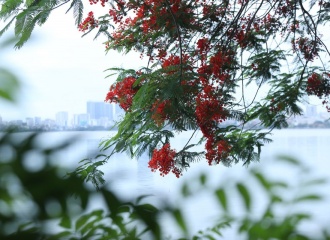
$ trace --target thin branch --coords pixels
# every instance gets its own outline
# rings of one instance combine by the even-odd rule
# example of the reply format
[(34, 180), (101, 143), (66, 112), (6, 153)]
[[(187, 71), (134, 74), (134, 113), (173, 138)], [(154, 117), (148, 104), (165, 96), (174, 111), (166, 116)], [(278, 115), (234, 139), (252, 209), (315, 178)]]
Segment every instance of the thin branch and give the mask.
[(180, 29), (175, 17), (171, 9), (170, 2), (169, 4), (168, 0), (165, 0), (168, 10), (170, 13), (174, 22), (178, 36), (179, 43), (180, 57), (180, 81), (182, 81), (183, 70), (183, 66), (182, 49), (182, 42)]
[(71, 1), (69, 0), (66, 1), (58, 5), (57, 6), (50, 9), (48, 10), (51, 11)]

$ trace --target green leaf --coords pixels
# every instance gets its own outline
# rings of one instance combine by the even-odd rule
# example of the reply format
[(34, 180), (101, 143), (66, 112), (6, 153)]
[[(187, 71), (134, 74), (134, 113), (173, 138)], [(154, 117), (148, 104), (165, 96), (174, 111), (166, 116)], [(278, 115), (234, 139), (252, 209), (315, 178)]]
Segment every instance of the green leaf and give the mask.
[(287, 188), (288, 188), (288, 184), (286, 182), (280, 181), (275, 181), (277, 182), (272, 182), (272, 186), (274, 187)]
[(3, 3), (1, 4), (0, 19), (2, 19), (6, 20), (6, 18), (10, 17), (13, 13), (17, 11), (17, 9), (22, 2), (23, 4), (23, 0), (8, 0), (6, 1), (2, 1)]
[(83, 227), (83, 225), (85, 225), (88, 221), (90, 218), (90, 214), (86, 214), (88, 215), (83, 215), (79, 218), (78, 219), (76, 222), (75, 227), (75, 231), (77, 231)]
[(35, 20), (38, 24), (40, 26), (46, 22), (51, 12), (52, 11), (47, 10), (46, 11), (42, 11), (36, 15)]
[(83, 8), (84, 10), (83, 2), (80, 0), (74, 0), (73, 10), (76, 26), (80, 26), (78, 25), (82, 22), (83, 14)]
[(242, 197), (244, 201), (244, 204), (247, 211), (250, 211), (251, 209), (251, 198), (249, 192), (245, 186), (245, 185), (241, 183), (237, 183), (236, 186), (236, 187), (238, 191)]
[(73, 233), (69, 231), (62, 231), (64, 232), (60, 232), (50, 237), (49, 239), (53, 239), (56, 240), (65, 238), (66, 239), (71, 235), (73, 235)]
[(283, 155), (281, 155), (277, 157), (277, 159), (284, 162), (289, 163), (296, 166), (301, 166), (301, 162), (296, 159), (295, 158)]
[(207, 180), (207, 175), (205, 174), (201, 174), (199, 178), (201, 185), (205, 186), (204, 185), (206, 184)]
[(27, 11), (23, 11), (25, 12), (22, 12), (20, 18), (17, 17), (17, 19), (15, 27), (15, 33), (18, 37), (19, 35), (19, 41), (15, 44), (15, 48), (19, 50), (30, 37), (33, 30), (38, 19), (33, 17), (33, 16), (32, 12)]
[(15, 75), (12, 74), (12, 73), (5, 69), (4, 68), (0, 68), (0, 80), (1, 78), (0, 87), (0, 98), (12, 102), (14, 101), (15, 94), (19, 89), (19, 82)]
[(16, 18), (16, 16), (14, 16), (7, 24), (0, 32), (0, 38), (4, 33), (5, 32), (9, 29), (9, 28)]
[(181, 192), (182, 196), (187, 197), (191, 195), (191, 191), (190, 190), (189, 185), (190, 184), (184, 183), (181, 188)]
[(146, 194), (145, 195), (141, 195), (136, 198), (136, 203), (138, 204), (142, 202), (143, 199), (144, 201), (144, 199), (149, 197), (154, 195)]
[(259, 172), (257, 172), (253, 171), (253, 173), (252, 171), (253, 175), (264, 188), (267, 192), (270, 192), (271, 191), (271, 187), (272, 187), (270, 182), (268, 182), (268, 180)]
[(298, 197), (293, 200), (295, 202), (311, 201), (319, 201), (323, 199), (320, 195), (312, 194), (310, 195), (306, 195)]
[(273, 204), (278, 203), (282, 203), (283, 202), (283, 198), (281, 196), (274, 194), (269, 197), (272, 199), (270, 199)]
[(83, 226), (80, 231), (81, 231), (81, 234), (85, 235), (83, 236), (89, 235), (93, 235), (93, 231), (94, 233), (97, 229), (99, 225), (95, 225), (98, 224), (100, 224), (102, 220), (105, 220), (101, 217), (97, 217), (92, 220), (88, 221), (88, 223)]
[(178, 225), (181, 229), (185, 235), (188, 235), (188, 231), (187, 226), (185, 220), (182, 215), (181, 211), (179, 209), (175, 209), (172, 213), (172, 214), (174, 217)]
[(216, 190), (215, 193), (218, 200), (225, 212), (229, 211), (228, 210), (227, 199), (226, 194), (224, 189), (220, 188)]
[(304, 188), (305, 187), (310, 186), (320, 185), (323, 185), (329, 182), (328, 181), (328, 180), (324, 178), (320, 178), (322, 179), (314, 179), (303, 183)]
[(26, 10), (17, 15), (15, 25), (15, 35), (17, 36), (22, 32), (25, 25), (26, 25), (27, 13), (28, 13)]
[(63, 218), (62, 216), (61, 222), (60, 220), (59, 226), (64, 227), (62, 228), (70, 229), (72, 224), (71, 225), (71, 220), (68, 216), (64, 216)]
[(128, 213), (132, 210), (131, 209), (129, 206), (125, 205), (121, 206), (120, 206), (118, 210), (118, 213)]

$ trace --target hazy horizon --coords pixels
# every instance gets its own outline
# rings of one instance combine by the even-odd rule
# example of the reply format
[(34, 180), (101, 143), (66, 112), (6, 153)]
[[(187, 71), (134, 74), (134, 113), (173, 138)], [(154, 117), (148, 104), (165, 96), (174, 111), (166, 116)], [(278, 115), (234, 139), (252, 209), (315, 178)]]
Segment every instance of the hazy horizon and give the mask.
[[(0, 58), (1, 66), (8, 68), (18, 76), (22, 85), (17, 97), (17, 103), (13, 104), (1, 101), (0, 106), (0, 116), (4, 119), (24, 119), (28, 117), (40, 116), (44, 118), (52, 118), (56, 112), (65, 111), (75, 114), (86, 112), (86, 101), (104, 101), (109, 88), (116, 76), (105, 78), (110, 72), (104, 72), (107, 68), (116, 67), (137, 68), (142, 66), (145, 61), (140, 59), (138, 53), (133, 53), (123, 56), (119, 53), (112, 51), (106, 54), (104, 44), (105, 38), (100, 37), (94, 41), (95, 32), (82, 38), (83, 33), (78, 31), (74, 24), (74, 19), (71, 12), (65, 14), (66, 8), (64, 7), (56, 10), (52, 13), (48, 21), (41, 27), (36, 27), (30, 40), (19, 50), (14, 50), (13, 45), (1, 50)], [(1, 38), (0, 43), (14, 35), (13, 25)], [(0, 30), (6, 25), (1, 22)], [(89, 10), (85, 9), (85, 16)]]

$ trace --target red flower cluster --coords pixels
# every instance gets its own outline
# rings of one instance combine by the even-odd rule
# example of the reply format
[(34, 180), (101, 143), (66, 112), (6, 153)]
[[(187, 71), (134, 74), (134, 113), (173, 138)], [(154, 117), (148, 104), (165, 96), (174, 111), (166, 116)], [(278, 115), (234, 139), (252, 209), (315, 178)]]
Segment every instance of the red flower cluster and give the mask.
[(99, 27), (98, 26), (98, 21), (94, 19), (94, 14), (92, 11), (88, 13), (88, 17), (78, 26), (79, 30), (84, 32), (85, 31), (91, 28)]
[(247, 38), (248, 34), (249, 33), (247, 33), (243, 30), (239, 30), (234, 36), (234, 38), (240, 46), (241, 48), (245, 48), (247, 46), (248, 40)]
[(318, 56), (318, 51), (317, 46), (318, 48), (319, 43), (309, 39), (306, 37), (300, 37), (294, 41), (292, 39), (292, 46), (294, 51), (295, 51), (299, 50), (306, 60), (311, 61), (313, 61), (316, 56)]
[(271, 102), (270, 111), (274, 113), (275, 114), (285, 109), (285, 104), (283, 102), (275, 103), (274, 97), (272, 100), (271, 98)]
[[(237, 77), (241, 76), (245, 82), (250, 71), (245, 71), (244, 61), (238, 63), (239, 55), (242, 49), (242, 59), (246, 47), (251, 54), (247, 58), (252, 59), (256, 53), (263, 52), (265, 42), (277, 33), (286, 33), (287, 37), (294, 35), (295, 39), (291, 44), (299, 57), (312, 61), (318, 54), (318, 49), (322, 47), (320, 42), (305, 37), (306, 30), (299, 27), (299, 23), (293, 15), (299, 6), (290, 0), (284, 0), (274, 1), (266, 14), (257, 10), (253, 13), (254, 9), (266, 6), (255, 1), (242, 0), (232, 1), (197, 0), (193, 1), (171, 0), (146, 0), (142, 1), (116, 0), (109, 4), (109, 15), (104, 17), (101, 23), (111, 25), (115, 27), (109, 33), (108, 49), (137, 50), (141, 55), (149, 58), (145, 82), (154, 80), (154, 73), (161, 73), (164, 80), (170, 79), (180, 90), (176, 96), (167, 93), (168, 89), (162, 89), (166, 84), (159, 83), (153, 97), (155, 101), (140, 109), (145, 115), (152, 118), (156, 125), (162, 126), (166, 120), (176, 128), (175, 123), (193, 128), (200, 128), (206, 140), (206, 158), (209, 164), (217, 163), (228, 156), (229, 151), (235, 151), (231, 147), (232, 142), (227, 142), (223, 135), (219, 141), (219, 124), (227, 119), (234, 104), (229, 100), (236, 90)], [(139, 86), (135, 86), (136, 77), (128, 77), (113, 85), (107, 95), (106, 101), (119, 103), (121, 107), (127, 111), (131, 108), (134, 96), (138, 90)], [(177, 175), (181, 173), (174, 166), (175, 151), (170, 149), (169, 144), (165, 144), (160, 150), (155, 149), (148, 166), (154, 171), (160, 169), (161, 175), (165, 175), (172, 171)], [(322, 97), (329, 94), (329, 87), (325, 84), (324, 77), (313, 74), (308, 80), (307, 93)], [(89, 16), (79, 28), (83, 31), (95, 26), (97, 22), (91, 12)], [(266, 69), (257, 61), (250, 66), (255, 72), (251, 79), (259, 78)], [(286, 109), (284, 103), (278, 102), (271, 102), (268, 107), (273, 114)], [(109, 0), (89, 0), (92, 5), (100, 2), (102, 6)], [(237, 2), (242, 5), (240, 10), (236, 7)], [(163, 102), (164, 95), (169, 99)], [(184, 120), (188, 118), (189, 122), (177, 120)], [(270, 65), (270, 71), (274, 70)]]
[(206, 159), (210, 165), (213, 163), (218, 164), (222, 159), (228, 155), (230, 149), (228, 144), (224, 140), (216, 142), (214, 141), (216, 133), (215, 133), (218, 124), (226, 120), (226, 114), (224, 109), (224, 105), (221, 99), (218, 94), (213, 94), (219, 92), (216, 87), (209, 86), (205, 86), (202, 93), (198, 94), (196, 101), (196, 113), (197, 122), (204, 136), (207, 140), (205, 145), (206, 153)]
[(271, 31), (275, 31), (281, 27), (281, 24), (278, 17), (276, 18), (273, 16), (269, 14), (266, 14), (268, 15), (264, 18), (263, 19), (263, 23), (265, 27), (265, 28), (268, 32)]
[(151, 111), (153, 112), (152, 117), (158, 126), (161, 126), (168, 117), (167, 112), (166, 114), (165, 109), (169, 107), (170, 105), (170, 101), (168, 100), (164, 100), (166, 101), (161, 102), (157, 100), (156, 100), (152, 106)]
[(232, 61), (233, 61), (232, 54), (228, 52), (224, 52), (220, 51), (210, 58), (210, 63), (213, 75), (214, 75), (214, 80), (218, 83), (222, 83), (228, 79), (229, 77), (228, 73), (227, 72), (226, 67), (231, 65)]
[(320, 75), (316, 73), (313, 73), (308, 79), (307, 84), (307, 88), (306, 90), (309, 95), (315, 95), (319, 97), (321, 97), (324, 93), (324, 88), (322, 83), (322, 79)]
[(133, 98), (136, 93), (137, 92), (139, 87), (135, 87), (133, 86), (136, 80), (136, 78), (131, 76), (132, 77), (128, 77), (124, 78), (121, 82), (116, 83), (116, 84), (111, 86), (109, 92), (108, 92), (105, 100), (106, 102), (110, 102), (119, 103), (120, 107), (127, 111), (132, 105)]
[(323, 73), (322, 75), (315, 73), (314, 73), (308, 78), (307, 82), (307, 86), (306, 91), (308, 95), (314, 95), (320, 98), (320, 99), (323, 98), (323, 100), (322, 104), (326, 106), (327, 111), (330, 112), (330, 107), (327, 105), (329, 101), (330, 91), (330, 73)]
[(162, 64), (162, 68), (166, 68), (170, 66), (175, 66), (180, 64), (180, 57), (175, 55), (170, 55), (168, 58), (164, 59), (163, 63)]
[(284, 0), (280, 0), (282, 1), (278, 1), (278, 5), (275, 11), (276, 16), (277, 15), (280, 15), (282, 17), (288, 17), (289, 15), (293, 15), (296, 9), (296, 3), (294, 1)]
[(315, 95), (319, 97), (326, 96), (330, 94), (330, 75), (329, 73), (325, 73), (322, 75), (315, 73), (313, 73), (308, 79), (307, 84), (307, 88), (306, 90), (309, 95)]
[(206, 155), (206, 159), (207, 159), (209, 165), (215, 164), (219, 164), (221, 160), (229, 156), (230, 147), (226, 141), (224, 140), (214, 141), (216, 140), (212, 137), (210, 137), (209, 139), (208, 137), (205, 147), (207, 151)]
[(174, 159), (176, 155), (176, 151), (170, 149), (170, 144), (166, 142), (160, 150), (155, 149), (153, 152), (152, 158), (149, 162), (148, 167), (154, 172), (158, 170), (160, 171), (160, 175), (163, 176), (167, 175), (171, 170), (176, 176), (176, 177), (180, 177), (181, 171), (177, 168), (175, 167), (175, 163)]
[(195, 112), (197, 120), (202, 132), (205, 137), (209, 137), (212, 136), (215, 125), (225, 120), (226, 118), (223, 112), (223, 103), (216, 97), (207, 94), (210, 94), (205, 92), (200, 94), (199, 94), (196, 100), (196, 110)]
[(197, 48), (199, 49), (199, 53), (202, 54), (209, 50), (210, 46), (210, 45), (207, 38), (202, 38), (198, 40), (197, 43)]
[(233, 54), (229, 52), (224, 52), (220, 51), (210, 57), (209, 64), (208, 64), (204, 61), (206, 58), (206, 53), (201, 56), (202, 61), (202, 65), (197, 69), (197, 73), (199, 74), (199, 78), (200, 82), (202, 85), (204, 87), (210, 84), (210, 80), (212, 83), (214, 82), (218, 84), (222, 84), (227, 80), (230, 78), (228, 66), (232, 65), (233, 59)]
[[(179, 66), (181, 62), (180, 61), (180, 56), (172, 55), (171, 54), (168, 58), (164, 58), (162, 62), (162, 68), (166, 69), (168, 67), (175, 66)], [(189, 58), (189, 56), (183, 54), (182, 57), (182, 64), (187, 63), (187, 62)], [(168, 73), (172, 73), (175, 71), (171, 71)]]
[[(96, 4), (100, 1), (98, 0), (89, 0), (90, 4), (91, 5)], [(107, 0), (100, 0), (102, 6), (105, 7), (105, 3), (109, 1)]]

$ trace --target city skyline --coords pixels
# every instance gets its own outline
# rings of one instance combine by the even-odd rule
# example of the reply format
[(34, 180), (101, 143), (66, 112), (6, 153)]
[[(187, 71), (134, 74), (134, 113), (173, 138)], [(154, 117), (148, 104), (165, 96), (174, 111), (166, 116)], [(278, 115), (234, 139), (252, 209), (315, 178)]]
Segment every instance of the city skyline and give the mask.
[[(96, 127), (94, 126), (106, 127), (113, 126), (124, 114), (124, 110), (120, 108), (119, 104), (109, 103), (102, 101), (87, 101), (85, 104), (85, 111), (78, 113), (72, 113), (65, 111), (54, 112), (53, 116), (44, 118), (39, 115), (26, 117), (15, 119), (8, 119), (4, 116), (0, 114), (0, 125), (5, 126), (15, 125), (20, 126), (24, 126), (31, 129), (35, 129), (37, 127), (47, 127), (51, 129), (55, 128), (66, 129), (75, 128)], [(325, 121), (330, 118), (328, 116), (328, 112), (320, 111), (316, 105), (311, 105), (306, 103), (303, 115), (288, 119), (292, 127), (301, 124), (312, 124), (318, 121)]]
[[(120, 53), (112, 51), (105, 55), (105, 49), (102, 43), (102, 38), (93, 42), (93, 36), (88, 36), (81, 38), (82, 33), (78, 31), (74, 25), (72, 17), (67, 14), (63, 14), (62, 10), (58, 9), (53, 14), (43, 29), (36, 28), (31, 40), (27, 42), (23, 48), (17, 51), (13, 48), (1, 49), (0, 61), (2, 66), (12, 70), (19, 78), (21, 82), (21, 89), (16, 95), (17, 102), (14, 104), (3, 101), (0, 102), (0, 115), (4, 121), (30, 118), (38, 116), (44, 119), (55, 119), (56, 112), (67, 111), (72, 119), (73, 114), (85, 113), (85, 103), (88, 101), (104, 101), (107, 93), (111, 84), (116, 80), (116, 76), (105, 77), (113, 72), (104, 71), (110, 67), (138, 69), (142, 66), (146, 66), (147, 59), (140, 59), (139, 53), (135, 52), (130, 53), (124, 56)], [(246, 89), (246, 101), (249, 102), (255, 97), (249, 93), (253, 93), (256, 91)], [(325, 111), (324, 107), (318, 99), (311, 102), (318, 105), (318, 111)], [(3, 36), (4, 39), (12, 37), (13, 31), (9, 30)], [(263, 90), (261, 88), (259, 93), (262, 94)]]
[[(54, 118), (55, 113), (61, 111), (66, 111), (72, 114), (78, 114), (85, 111), (85, 102), (90, 101), (104, 101), (107, 93), (111, 84), (116, 80), (116, 76), (106, 77), (113, 72), (104, 71), (111, 67), (127, 68), (138, 69), (146, 64), (147, 59), (140, 59), (139, 53), (133, 52), (124, 56), (120, 53), (113, 51), (106, 53), (104, 44), (103, 43), (106, 39), (101, 36), (94, 42), (92, 34), (82, 38), (83, 33), (77, 29), (71, 14), (65, 14), (65, 9), (56, 9), (42, 28), (36, 27), (30, 40), (19, 50), (14, 49), (13, 45), (6, 48), (1, 49), (0, 60), (1, 66), (11, 70), (17, 76), (22, 86), (16, 96), (16, 104), (0, 101), (0, 114), (3, 118), (11, 120), (28, 117), (40, 116), (44, 118)], [(3, 41), (12, 38), (14, 32), (13, 25), (2, 37)], [(0, 22), (0, 30), (5, 26)], [(87, 9), (91, 6), (86, 6)]]
[(28, 125), (33, 125), (41, 123), (43, 121), (53, 121), (59, 126), (78, 126), (109, 125), (109, 123), (113, 123), (119, 119), (119, 118), (124, 112), (119, 106), (118, 104), (112, 103), (108, 103), (100, 101), (87, 101), (85, 104), (85, 111), (78, 113), (73, 113), (68, 111), (64, 111), (54, 112), (53, 116), (48, 117), (43, 117), (39, 114), (32, 116), (26, 116), (22, 118), (10, 119), (4, 115), (0, 114), (0, 123), (5, 122), (13, 122), (17, 121), (20, 122), (24, 122)]

